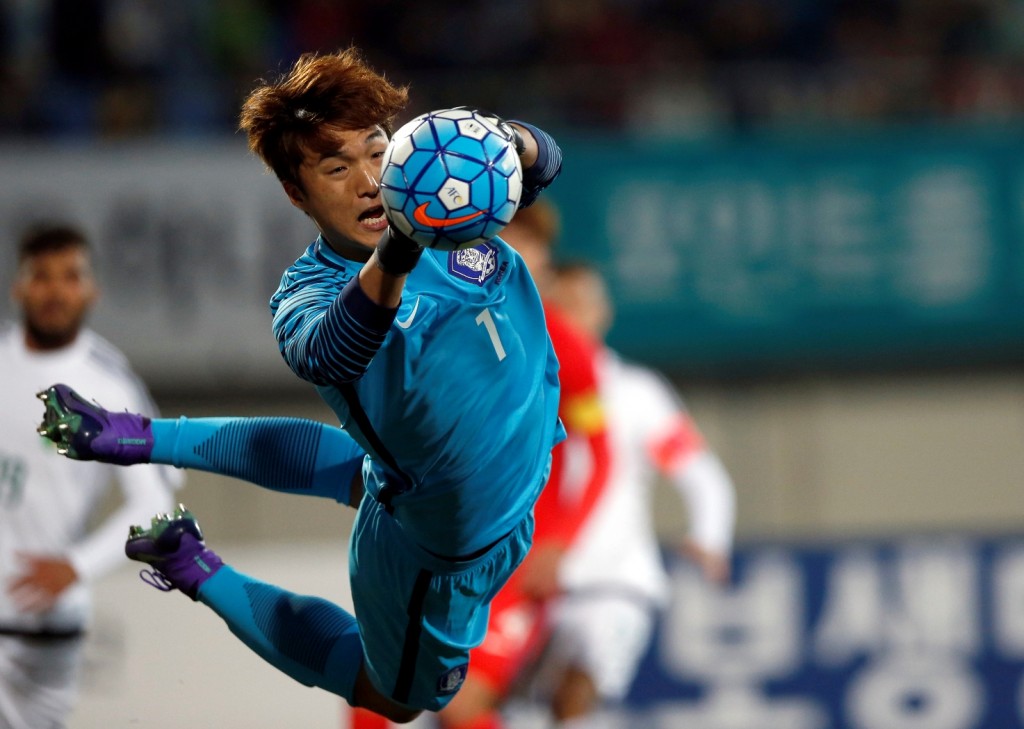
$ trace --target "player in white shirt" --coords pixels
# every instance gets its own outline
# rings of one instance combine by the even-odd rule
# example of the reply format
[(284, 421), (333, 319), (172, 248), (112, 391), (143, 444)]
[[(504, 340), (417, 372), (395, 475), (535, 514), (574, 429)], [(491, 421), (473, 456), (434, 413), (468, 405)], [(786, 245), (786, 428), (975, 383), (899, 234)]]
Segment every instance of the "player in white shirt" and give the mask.
[[(659, 475), (677, 488), (687, 507), (692, 529), (684, 548), (712, 582), (727, 581), (735, 515), (734, 485), (718, 457), (712, 452), (671, 386), (658, 373), (626, 362), (605, 347), (600, 370), (601, 392), (612, 441), (611, 477), (602, 499), (565, 557), (559, 576), (565, 592), (551, 607), (551, 638), (531, 682), (536, 693), (550, 702), (554, 718), (564, 727), (591, 726), (600, 701), (620, 701), (629, 689), (652, 632), (656, 610), (667, 600), (668, 580), (660, 554), (652, 517), (652, 491)], [(613, 315), (604, 284), (594, 268), (579, 263), (560, 266), (551, 296), (577, 324), (602, 342)], [(571, 466), (584, 474), (588, 466), (579, 459)]]
[[(43, 407), (35, 395), (53, 382), (64, 381), (115, 408), (157, 414), (148, 392), (117, 349), (82, 324), (97, 298), (87, 241), (73, 228), (53, 227), (30, 231), (21, 242), (12, 294), (21, 320), (0, 326), (0, 506), (0, 729), (62, 728), (74, 704), (81, 647), (90, 616), (90, 598), (87, 584), (125, 561), (124, 542), (131, 523), (147, 523), (151, 515), (173, 508), (173, 490), (182, 480), (178, 472), (166, 467), (142, 465), (126, 469), (98, 463), (76, 463), (57, 454), (55, 444), (36, 433)], [(123, 491), (122, 504), (92, 531), (87, 531), (115, 478)]]

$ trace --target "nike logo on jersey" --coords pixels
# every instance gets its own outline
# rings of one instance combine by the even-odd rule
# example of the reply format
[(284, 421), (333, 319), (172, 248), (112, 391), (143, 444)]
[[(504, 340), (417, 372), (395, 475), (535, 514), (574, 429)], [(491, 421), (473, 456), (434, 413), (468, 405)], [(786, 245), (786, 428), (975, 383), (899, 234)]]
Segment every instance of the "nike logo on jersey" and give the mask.
[(473, 219), (483, 214), (483, 211), (477, 211), (473, 213), (457, 217), (445, 218), (434, 218), (426, 213), (426, 209), (430, 203), (423, 203), (414, 210), (414, 220), (424, 226), (435, 228), (445, 227), (451, 225), (457, 225)]
[(408, 329), (411, 325), (417, 313), (420, 300), (418, 296), (412, 310), (406, 319), (402, 320), (395, 320), (396, 325), (403, 329)]

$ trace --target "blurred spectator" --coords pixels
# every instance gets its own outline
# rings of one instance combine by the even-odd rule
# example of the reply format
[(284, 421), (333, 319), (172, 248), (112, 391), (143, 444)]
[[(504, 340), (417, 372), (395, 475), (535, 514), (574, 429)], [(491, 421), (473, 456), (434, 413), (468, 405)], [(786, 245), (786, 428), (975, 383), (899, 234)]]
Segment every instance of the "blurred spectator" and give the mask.
[[(238, 101), (265, 68), (285, 67), (305, 50), (328, 51), (355, 43), (367, 48), (382, 67), (418, 88), (417, 109), (463, 103), (515, 109), (545, 122), (599, 130), (652, 129), (658, 136), (687, 136), (757, 127), (817, 124), (952, 121), (1012, 121), (1024, 115), (1024, 87), (1017, 72), (1024, 54), (1020, 33), (1024, 17), (1018, 3), (989, 0), (503, 0), (426, 0), (412, 5), (386, 0), (371, 6), (316, 0), (185, 0), (170, 4), (152, 0), (0, 0), (0, 132), (120, 136), (158, 132), (231, 133)], [(513, 68), (534, 78), (511, 89), (506, 84)]]

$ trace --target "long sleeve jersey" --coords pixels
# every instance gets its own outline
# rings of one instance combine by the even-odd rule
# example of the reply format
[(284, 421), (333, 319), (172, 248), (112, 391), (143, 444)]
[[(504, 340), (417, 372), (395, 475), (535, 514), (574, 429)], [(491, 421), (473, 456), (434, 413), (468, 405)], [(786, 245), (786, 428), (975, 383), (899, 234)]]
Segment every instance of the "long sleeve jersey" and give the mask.
[(546, 480), (552, 446), (565, 435), (557, 415), (559, 395), (558, 366), (547, 332), (540, 296), (519, 255), (498, 238), (474, 248), (449, 252), (427, 250), (407, 278), (401, 304), (393, 320), (375, 332), (362, 326), (352, 307), (359, 307), (356, 276), (364, 263), (343, 259), (320, 238), (286, 271), (271, 303), (275, 333), (284, 359), (297, 375), (315, 384), (345, 430), (368, 454), (363, 473), (367, 492), (390, 505), (395, 518), (417, 543), (438, 555), (467, 555), (499, 539), (529, 514)]

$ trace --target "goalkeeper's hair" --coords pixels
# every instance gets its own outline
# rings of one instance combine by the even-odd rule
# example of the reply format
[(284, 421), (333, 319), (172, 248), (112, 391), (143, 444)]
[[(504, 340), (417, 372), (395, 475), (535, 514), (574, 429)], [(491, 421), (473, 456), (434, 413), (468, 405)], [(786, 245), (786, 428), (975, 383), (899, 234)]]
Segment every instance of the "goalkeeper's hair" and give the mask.
[(82, 249), (89, 253), (90, 247), (88, 240), (83, 232), (74, 226), (63, 224), (37, 223), (26, 229), (19, 240), (18, 249), (18, 263), (20, 264), (39, 255), (74, 248)]
[(306, 149), (316, 152), (333, 151), (329, 131), (358, 130), (380, 125), (390, 138), (397, 115), (408, 102), (408, 87), (394, 85), (368, 65), (354, 46), (331, 54), (306, 53), (302, 55), (288, 72), (271, 81), (262, 80), (244, 101), (240, 116), (239, 129), (247, 134), (249, 148), (275, 173), (279, 180), (300, 184), (298, 173)]

